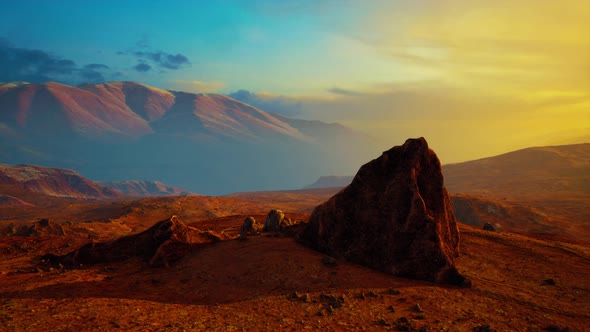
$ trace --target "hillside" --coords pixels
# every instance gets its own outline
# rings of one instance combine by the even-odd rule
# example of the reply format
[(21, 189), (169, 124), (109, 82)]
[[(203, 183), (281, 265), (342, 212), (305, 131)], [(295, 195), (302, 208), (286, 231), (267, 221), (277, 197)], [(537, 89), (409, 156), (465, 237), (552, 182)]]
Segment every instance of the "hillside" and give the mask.
[(129, 196), (141, 197), (164, 196), (178, 196), (191, 194), (183, 188), (170, 186), (158, 181), (141, 181), (127, 180), (123, 181), (99, 182), (99, 184)]
[[(32, 164), (77, 170), (94, 179), (102, 181), (123, 181), (131, 179), (158, 179), (173, 186), (180, 186), (190, 191), (208, 194), (225, 194), (238, 191), (290, 188), (321, 174), (349, 171), (370, 153), (363, 143), (367, 140), (344, 126), (316, 121), (296, 120), (265, 112), (252, 106), (220, 94), (199, 94), (165, 90), (130, 81), (118, 81), (97, 84), (89, 83), (73, 86), (55, 83), (35, 83), (17, 82), (0, 85), (0, 157), (5, 164)], [(334, 147), (343, 145), (347, 146), (346, 150)]]
[[(107, 188), (85, 178), (75, 171), (63, 169), (59, 169), (28, 165), (10, 165), (0, 164), (0, 186), (3, 194), (17, 196), (24, 192), (28, 195), (32, 193), (40, 194), (42, 196), (49, 196), (66, 198), (89, 199), (120, 198), (123, 195), (118, 191)], [(6, 200), (3, 203), (17, 204), (21, 199), (12, 196), (12, 199)]]
[(451, 192), (471, 193), (501, 195), (508, 194), (512, 195), (545, 194), (567, 194), (590, 195), (590, 143), (541, 147), (533, 147), (487, 158), (444, 166), (445, 182)]

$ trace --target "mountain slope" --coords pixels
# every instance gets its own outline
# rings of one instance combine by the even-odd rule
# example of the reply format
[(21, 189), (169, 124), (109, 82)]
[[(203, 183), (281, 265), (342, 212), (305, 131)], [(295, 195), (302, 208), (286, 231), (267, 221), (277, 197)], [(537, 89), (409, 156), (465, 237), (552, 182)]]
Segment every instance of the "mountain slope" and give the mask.
[(122, 194), (114, 190), (101, 186), (94, 182), (83, 177), (78, 173), (72, 170), (51, 168), (28, 165), (20, 165), (16, 166), (3, 164), (0, 164), (0, 186), (3, 194), (14, 196), (18, 195), (23, 192), (32, 192), (48, 196), (86, 199), (111, 198), (120, 198)]
[(133, 82), (112, 82), (97, 84), (82, 84), (76, 87), (53, 83), (28, 84), (22, 81), (0, 85), (0, 161), (9, 164), (32, 164), (77, 170), (94, 179), (105, 181), (120, 181), (137, 178), (152, 179), (157, 178), (168, 184), (180, 185), (190, 191), (208, 194), (223, 194), (239, 191), (262, 190), (291, 188), (311, 177), (327, 174), (351, 172), (370, 152), (356, 134), (342, 126), (314, 121), (295, 120), (267, 113), (252, 106), (223, 95), (213, 94), (198, 94), (164, 90)]
[(590, 195), (590, 143), (556, 146), (536, 147), (528, 148), (492, 157), (444, 166), (445, 182), (450, 191), (465, 193), (488, 193), (517, 195), (522, 194), (549, 194), (554, 195), (560, 193)]
[(113, 181), (99, 182), (99, 184), (130, 196), (148, 197), (157, 196), (177, 196), (190, 194), (188, 191), (178, 187), (169, 186), (161, 182), (155, 181), (138, 181), (128, 180), (126, 181)]
[(0, 122), (25, 135), (61, 137), (67, 139), (75, 137), (82, 137), (97, 140), (107, 140), (139, 137), (153, 132), (147, 122), (129, 109), (109, 99), (102, 98), (90, 92), (78, 88), (51, 82), (46, 83), (15, 85), (11, 88), (0, 90)]

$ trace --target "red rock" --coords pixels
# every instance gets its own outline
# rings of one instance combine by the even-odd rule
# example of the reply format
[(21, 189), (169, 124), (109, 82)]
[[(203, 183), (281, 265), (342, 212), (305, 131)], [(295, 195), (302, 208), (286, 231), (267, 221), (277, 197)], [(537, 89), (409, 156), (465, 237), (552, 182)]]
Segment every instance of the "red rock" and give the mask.
[(378, 158), (362, 166), (356, 175), (351, 184), (314, 210), (307, 227), (299, 236), (299, 241), (322, 252), (398, 276), (444, 283), (468, 286), (470, 282), (456, 271), (454, 259), (459, 253), (459, 234), (449, 197), (444, 185), (440, 162), (424, 138), (407, 140), (403, 146), (397, 146), (385, 152)]
[(184, 256), (196, 246), (235, 238), (222, 233), (218, 233), (211, 231), (205, 231), (186, 225), (175, 216), (159, 222), (147, 230), (138, 234), (123, 237), (110, 242), (90, 243), (63, 256), (57, 256), (49, 254), (42, 257), (54, 263), (60, 263), (66, 266), (90, 265), (100, 263), (122, 261), (134, 257), (139, 257), (149, 261), (151, 266), (168, 266)]

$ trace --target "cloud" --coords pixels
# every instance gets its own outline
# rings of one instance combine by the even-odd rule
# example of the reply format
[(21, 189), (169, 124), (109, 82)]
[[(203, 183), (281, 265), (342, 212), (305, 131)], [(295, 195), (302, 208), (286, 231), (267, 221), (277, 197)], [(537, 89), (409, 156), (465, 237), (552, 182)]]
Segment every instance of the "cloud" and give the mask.
[(201, 93), (210, 93), (218, 91), (225, 87), (225, 83), (220, 81), (205, 82), (196, 80), (192, 81), (180, 80), (174, 80), (172, 83), (171, 89), (188, 92)]
[(132, 54), (141, 59), (144, 59), (152, 61), (155, 64), (163, 68), (175, 70), (179, 69), (184, 66), (190, 65), (191, 64), (189, 60), (186, 56), (179, 53), (175, 54), (171, 54), (164, 52), (160, 51), (154, 52), (136, 51)]
[(5, 39), (0, 38), (0, 81), (19, 81), (40, 82), (55, 81), (68, 84), (76, 84), (84, 82), (101, 82), (105, 80), (104, 74), (110, 74), (109, 67), (102, 64), (89, 64), (81, 67), (72, 60), (63, 58), (38, 49), (31, 49), (15, 47)]
[(327, 91), (333, 94), (339, 95), (350, 96), (360, 96), (365, 94), (365, 93), (357, 91), (339, 88), (337, 87), (332, 87), (334, 88), (327, 89)]
[(151, 70), (151, 66), (145, 63), (140, 63), (133, 67), (136, 71), (145, 73)]
[(88, 64), (84, 66), (85, 69), (94, 70), (96, 70), (109, 69), (108, 65), (100, 64), (92, 63), (94, 64)]
[(239, 90), (228, 94), (228, 96), (242, 102), (249, 104), (266, 112), (277, 113), (288, 116), (297, 116), (301, 114), (302, 110), (302, 105), (301, 101), (291, 97), (275, 95), (264, 93), (255, 93), (245, 90)]

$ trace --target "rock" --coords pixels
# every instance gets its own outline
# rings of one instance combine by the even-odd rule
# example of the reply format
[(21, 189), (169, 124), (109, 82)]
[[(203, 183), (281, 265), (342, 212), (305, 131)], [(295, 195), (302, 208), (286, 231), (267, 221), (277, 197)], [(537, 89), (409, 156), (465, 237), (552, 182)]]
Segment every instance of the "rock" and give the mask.
[(334, 258), (330, 257), (323, 257), (321, 260), (322, 263), (327, 266), (335, 266), (336, 264), (336, 260)]
[(378, 320), (377, 323), (378, 325), (383, 326), (391, 326), (391, 324), (386, 321), (386, 320), (382, 318)]
[(36, 236), (65, 236), (66, 232), (63, 226), (50, 221), (49, 219), (43, 218), (33, 223), (32, 225), (28, 226), (23, 225), (17, 228), (15, 225), (11, 225), (10, 233), (17, 236), (23, 236), (27, 237)]
[(416, 312), (421, 313), (423, 312), (423, 310), (419, 304), (415, 304), (412, 308), (412, 310)]
[(205, 231), (185, 225), (176, 216), (160, 221), (146, 231), (134, 235), (122, 237), (116, 240), (108, 242), (92, 242), (62, 256), (50, 254), (45, 255), (41, 258), (54, 264), (60, 263), (66, 266), (77, 266), (122, 261), (134, 257), (139, 257), (149, 262), (150, 266), (168, 266), (188, 253), (194, 246), (236, 238), (222, 233), (218, 233), (211, 231)]
[(240, 238), (244, 238), (249, 235), (257, 235), (262, 229), (262, 225), (258, 224), (254, 218), (250, 216), (246, 218), (245, 219), (240, 229)]
[(542, 282), (542, 285), (547, 285), (552, 286), (556, 285), (556, 281), (554, 279), (550, 278), (546, 279), (545, 278)]
[(299, 242), (334, 257), (341, 257), (352, 262), (398, 276), (469, 287), (471, 282), (456, 271), (454, 259), (459, 253), (459, 233), (449, 197), (444, 185), (440, 162), (423, 138), (407, 140), (403, 146), (397, 146), (385, 152), (378, 158), (362, 166), (350, 185), (324, 203), (314, 209), (307, 226), (298, 237)]
[(492, 223), (487, 222), (483, 225), (483, 230), (492, 231), (496, 231), (495, 227), (491, 224)]
[(393, 288), (389, 288), (386, 293), (390, 295), (399, 295), (402, 293), (398, 290)]
[(281, 227), (281, 224), (285, 218), (284, 214), (281, 210), (275, 209), (274, 209), (269, 212), (265, 221), (263, 230), (268, 232), (269, 231), (279, 231)]
[(479, 325), (481, 326), (477, 326), (472, 329), (473, 332), (495, 332), (496, 330), (491, 328), (490, 325)]

